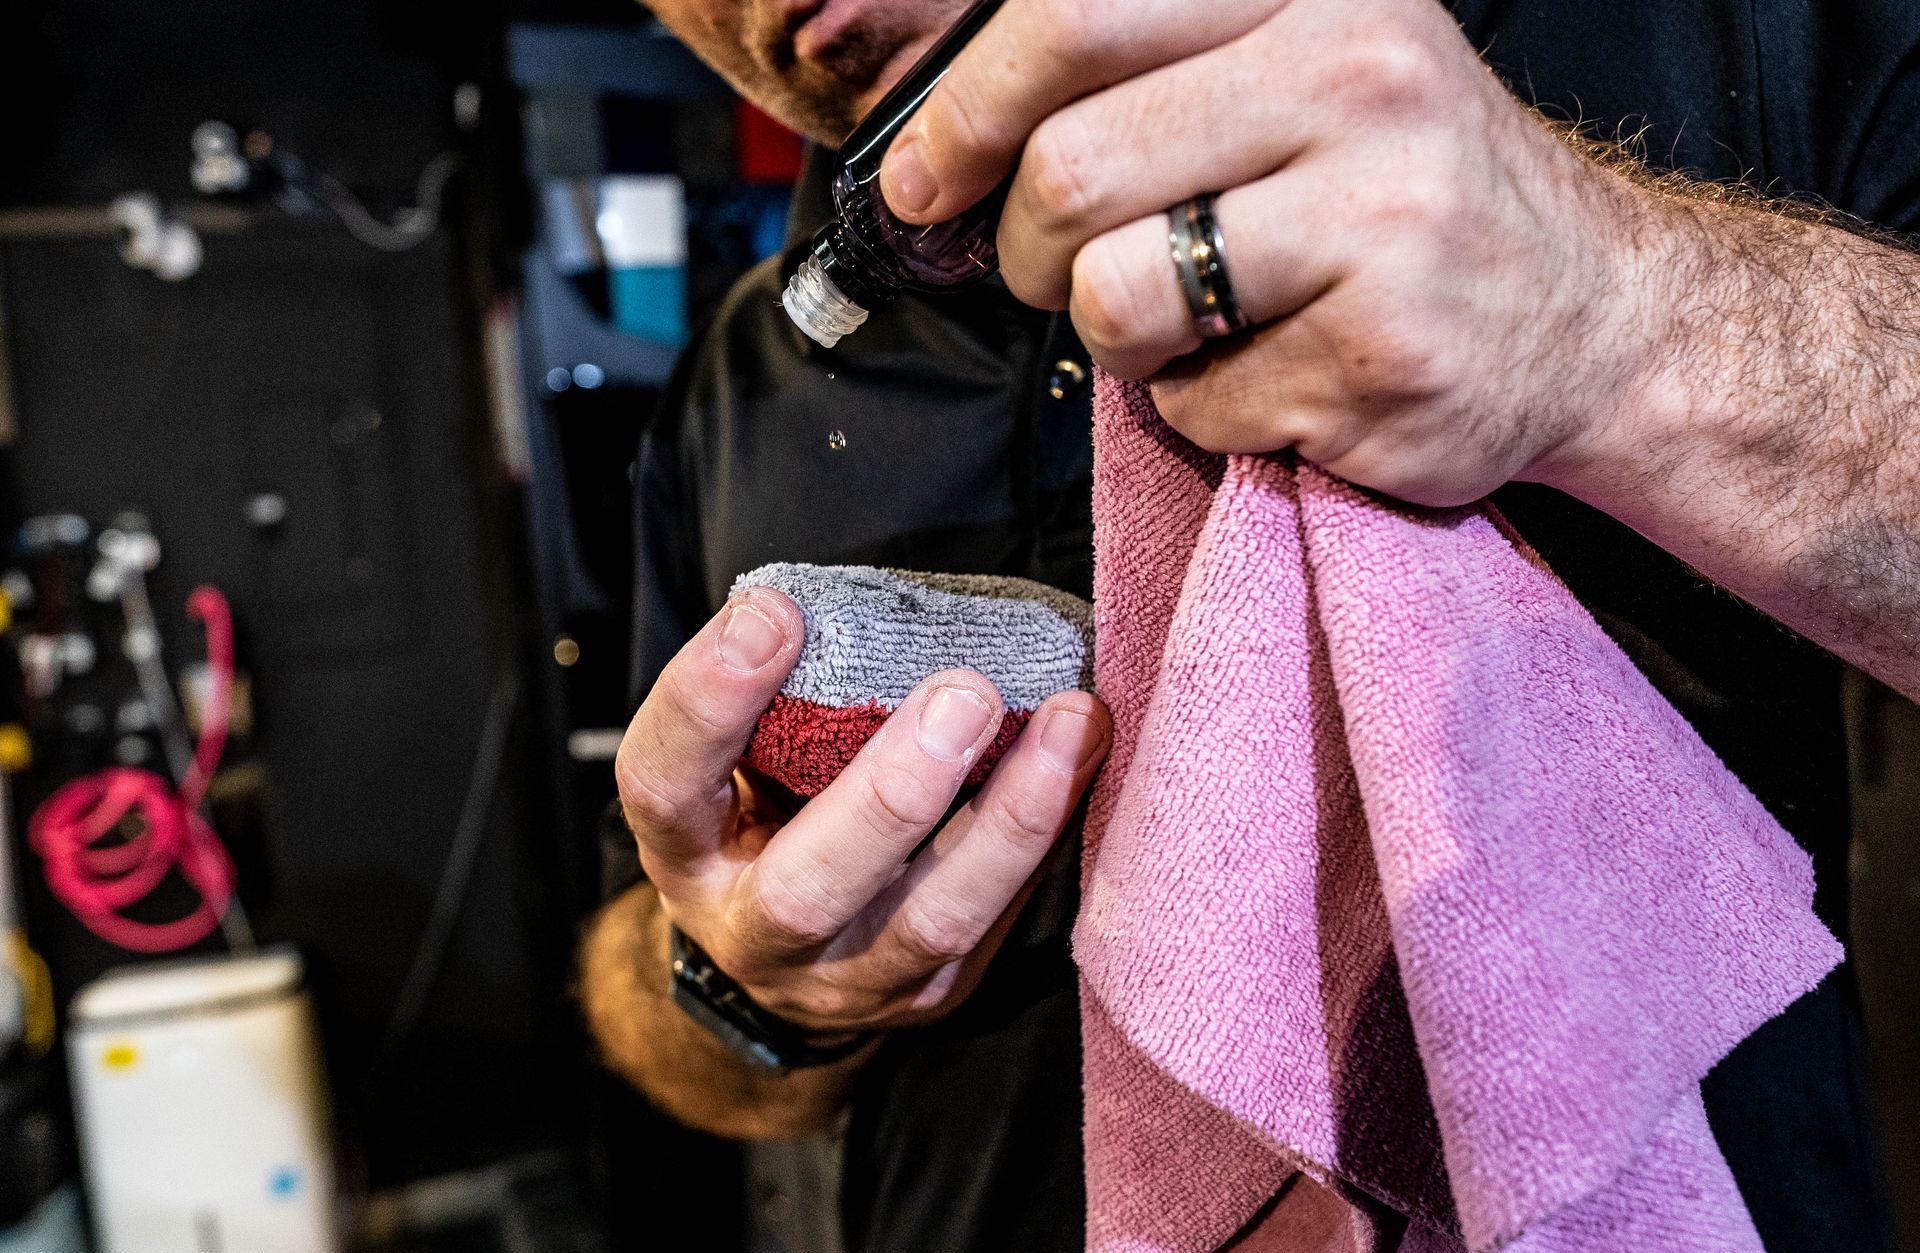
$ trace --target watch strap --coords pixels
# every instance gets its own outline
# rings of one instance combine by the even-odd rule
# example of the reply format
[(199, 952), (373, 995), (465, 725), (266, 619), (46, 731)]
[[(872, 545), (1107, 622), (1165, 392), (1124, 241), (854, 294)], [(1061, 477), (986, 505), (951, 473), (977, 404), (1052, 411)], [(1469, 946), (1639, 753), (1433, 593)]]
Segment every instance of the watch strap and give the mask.
[(673, 1002), (749, 1066), (775, 1074), (827, 1065), (847, 1058), (869, 1043), (876, 1033), (867, 1031), (821, 1043), (822, 1036), (759, 1006), (741, 986), (717, 966), (701, 947), (676, 926), (670, 926), (671, 990)]

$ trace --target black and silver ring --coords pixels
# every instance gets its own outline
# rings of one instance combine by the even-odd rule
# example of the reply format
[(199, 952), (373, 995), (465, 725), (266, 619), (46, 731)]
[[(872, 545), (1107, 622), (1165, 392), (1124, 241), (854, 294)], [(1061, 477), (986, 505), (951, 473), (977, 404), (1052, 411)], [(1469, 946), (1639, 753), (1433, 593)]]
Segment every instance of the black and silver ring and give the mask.
[(1174, 264), (1196, 333), (1205, 339), (1224, 336), (1244, 328), (1249, 322), (1235, 298), (1226, 267), (1223, 238), (1214, 212), (1214, 194), (1203, 194), (1169, 210), (1169, 243)]

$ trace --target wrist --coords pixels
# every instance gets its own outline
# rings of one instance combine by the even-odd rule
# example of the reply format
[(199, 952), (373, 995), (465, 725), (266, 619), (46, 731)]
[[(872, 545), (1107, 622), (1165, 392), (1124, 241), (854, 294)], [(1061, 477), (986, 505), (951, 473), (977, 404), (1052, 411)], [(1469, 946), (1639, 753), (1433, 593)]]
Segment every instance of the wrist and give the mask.
[(653, 886), (642, 883), (604, 908), (591, 927), (582, 953), (581, 990), (585, 1011), (603, 1061), (670, 1117), (709, 1134), (742, 1139), (792, 1139), (829, 1127), (845, 1102), (861, 1054), (840, 1065), (783, 1076), (743, 1066), (719, 1042), (671, 1003), (668, 919)]
[(1645, 472), (1649, 445), (1672, 412), (1685, 411), (1687, 376), (1673, 367), (1687, 359), (1677, 276), (1697, 243), (1690, 208), (1583, 158), (1591, 184), (1582, 229), (1596, 243), (1592, 268), (1584, 281), (1566, 292), (1574, 303), (1559, 352), (1543, 362), (1550, 398), (1540, 409), (1555, 416), (1556, 435), (1521, 476), (1594, 503)]
[(815, 1069), (847, 1060), (875, 1038), (875, 1032), (814, 1029), (781, 1017), (756, 1002), (746, 989), (724, 972), (696, 942), (675, 927), (669, 929), (673, 1001), (690, 1020), (708, 1032), (741, 1062), (758, 1070), (781, 1074), (798, 1069)]

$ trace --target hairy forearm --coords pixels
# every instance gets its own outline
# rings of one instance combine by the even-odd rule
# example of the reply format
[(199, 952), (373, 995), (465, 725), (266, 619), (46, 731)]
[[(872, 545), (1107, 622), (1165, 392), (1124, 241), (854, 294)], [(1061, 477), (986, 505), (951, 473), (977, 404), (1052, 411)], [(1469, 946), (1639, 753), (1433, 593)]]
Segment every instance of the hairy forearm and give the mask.
[(1671, 181), (1646, 187), (1646, 221), (1621, 224), (1639, 247), (1646, 367), (1606, 418), (1562, 452), (1544, 479), (1616, 516), (1771, 616), (1909, 695), (1920, 695), (1920, 334), (1920, 256), (1801, 211)]
[(844, 1103), (863, 1054), (835, 1065), (775, 1077), (742, 1064), (672, 1003), (668, 990), (669, 952), (666, 918), (654, 888), (642, 883), (607, 906), (592, 923), (582, 950), (582, 996), (589, 1025), (609, 1065), (648, 1096), (661, 1110), (690, 1127), (734, 1139), (777, 1139), (803, 1136), (827, 1127)]

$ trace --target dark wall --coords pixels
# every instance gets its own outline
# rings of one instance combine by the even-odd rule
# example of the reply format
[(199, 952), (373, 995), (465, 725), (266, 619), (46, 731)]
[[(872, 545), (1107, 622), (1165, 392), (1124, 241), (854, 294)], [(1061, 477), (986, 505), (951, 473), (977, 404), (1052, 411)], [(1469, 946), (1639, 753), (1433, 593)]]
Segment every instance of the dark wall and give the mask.
[[(421, 1030), (377, 1092), (365, 1080), (427, 918), (473, 768), (491, 691), (519, 665), (498, 535), (480, 497), (483, 446), (457, 312), (458, 275), (445, 242), (396, 258), (370, 252), (342, 236), (289, 226), (211, 242), (205, 271), (175, 286), (126, 269), (104, 242), (12, 244), (0, 257), (10, 317), (20, 439), (14, 451), (17, 499), (24, 512), (75, 512), (103, 524), (124, 508), (146, 514), (167, 551), (153, 590), (177, 660), (198, 652), (179, 610), (194, 583), (215, 582), (232, 600), (256, 699), (256, 748), (270, 786), (262, 846), (242, 852), (264, 938), (296, 941), (311, 957), (344, 1110), (368, 1141), (376, 1174), (391, 1177), (485, 1156), (541, 1131), (559, 1106), (553, 1057), (569, 1018), (555, 937), (544, 927), (558, 852), (527, 805), (528, 755), (510, 756), (446, 965)], [(118, 955), (42, 915), (66, 939), (49, 954), (69, 987)], [(266, 531), (247, 524), (246, 501), (265, 491), (287, 500), (286, 521)]]
[[(264, 769), (266, 810), (256, 845), (235, 848), (262, 938), (297, 942), (311, 960), (342, 1118), (381, 1184), (551, 1144), (570, 1133), (583, 1054), (566, 988), (575, 851), (544, 805), (516, 501), (495, 470), (478, 370), (474, 259), (490, 244), (471, 228), (498, 198), (473, 195), (499, 175), (452, 126), (452, 88), (496, 63), (499, 20), (487, 3), (13, 0), (0, 18), (0, 205), (96, 205), (137, 188), (189, 203), (188, 136), (209, 117), (264, 130), (383, 209), (408, 202), (422, 166), (456, 142), (468, 149), (448, 225), (424, 247), (394, 256), (354, 242), (327, 217), (293, 219), (268, 206), (238, 234), (209, 233), (203, 272), (175, 285), (126, 268), (107, 239), (17, 239), (0, 246), (0, 284), (20, 436), (10, 455), (9, 512), (76, 511), (101, 526), (124, 508), (145, 513), (166, 550), (153, 590), (174, 665), (199, 654), (180, 607), (195, 582), (216, 582), (233, 602), (258, 714), (253, 750)], [(380, 1083), (368, 1078), (442, 876), (492, 695), (510, 677), (520, 686), (516, 733), (445, 963), (420, 1024)], [(65, 991), (121, 955), (91, 940), (41, 894), (36, 919)], [(264, 491), (287, 499), (286, 522), (263, 531), (247, 524), (246, 502)]]
[(39, 203), (102, 200), (139, 186), (172, 198), (187, 196), (188, 137), (196, 124), (213, 117), (264, 129), (356, 188), (399, 195), (446, 139), (450, 85), (484, 70), (498, 40), (493, 8), (486, 0), (458, 5), (440, 0), (384, 5), (371, 0), (174, 0), (160, 4), (128, 0), (9, 0), (0, 16), (0, 103), (9, 122), (0, 132), (0, 201)]

